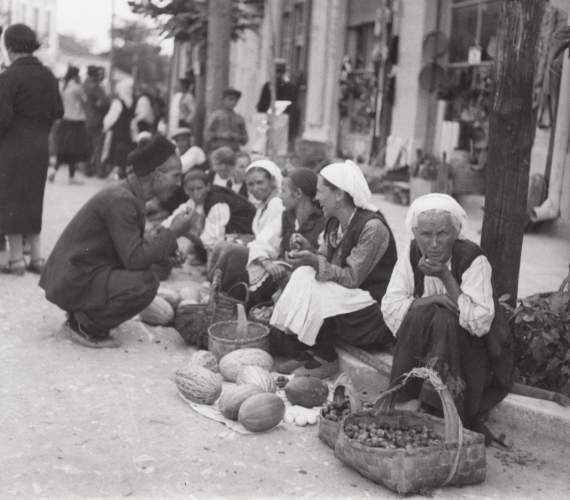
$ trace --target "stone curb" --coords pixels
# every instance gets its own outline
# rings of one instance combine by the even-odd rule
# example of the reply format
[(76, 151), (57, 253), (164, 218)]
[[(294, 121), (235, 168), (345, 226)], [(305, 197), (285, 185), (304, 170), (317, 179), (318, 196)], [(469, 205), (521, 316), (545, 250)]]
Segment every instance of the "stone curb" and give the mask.
[[(516, 446), (516, 435), (524, 433), (525, 438), (533, 438), (566, 443), (570, 446), (570, 408), (566, 408), (556, 403), (513, 394), (509, 394), (491, 413), (490, 422), (492, 429), (498, 434), (503, 432), (507, 435), (511, 434)], [(364, 399), (373, 399), (389, 386), (389, 378), (392, 362), (392, 355), (387, 353), (373, 353), (379, 365), (383, 367), (382, 371), (378, 371), (353, 356), (341, 348), (337, 349), (340, 371), (346, 373), (350, 378), (354, 385), (361, 388), (360, 396)]]

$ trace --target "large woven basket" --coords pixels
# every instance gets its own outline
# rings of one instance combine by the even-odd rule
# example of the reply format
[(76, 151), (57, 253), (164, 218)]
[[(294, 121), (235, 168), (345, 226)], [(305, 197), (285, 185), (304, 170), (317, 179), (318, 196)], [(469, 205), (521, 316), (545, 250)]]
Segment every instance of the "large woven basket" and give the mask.
[[(409, 372), (402, 383), (383, 393), (377, 400), (373, 411), (351, 414), (344, 420), (335, 445), (335, 454), (340, 460), (371, 480), (401, 494), (412, 493), (448, 485), (476, 484), (484, 481), (486, 472), (486, 461), (484, 439), (482, 435), (464, 429), (450, 393), (433, 370), (425, 368), (417, 368)], [(346, 425), (369, 421), (398, 426), (405, 424), (409, 426), (426, 425), (444, 438), (443, 444), (409, 449), (389, 449), (365, 446), (356, 440), (349, 438), (344, 430)], [(440, 397), (444, 412), (444, 419), (411, 411), (393, 410), (394, 395), (411, 377), (417, 377), (429, 380)]]
[[(345, 373), (341, 373), (334, 384), (333, 397), (333, 403), (342, 404), (347, 398), (350, 403), (351, 412), (356, 412), (360, 410), (360, 402), (356, 395), (354, 388), (350, 379)], [(321, 441), (331, 448), (334, 449), (341, 426), (341, 421), (334, 421), (324, 418), (321, 411), (318, 424), (318, 436)]]
[[(218, 360), (228, 353), (238, 349), (247, 348), (259, 348), (269, 352), (269, 328), (265, 325), (256, 322), (248, 321), (245, 314), (244, 306), (241, 304), (237, 306), (238, 312), (238, 320), (224, 321), (213, 323), (208, 329), (208, 350), (212, 352)], [(241, 323), (243, 334), (239, 333)]]
[[(175, 328), (179, 333), (187, 344), (195, 346), (202, 349), (208, 349), (208, 329), (210, 325), (216, 322), (232, 320), (237, 317), (237, 305), (245, 302), (233, 298), (225, 294), (220, 291), (222, 276), (219, 270), (214, 274), (207, 303), (197, 304), (182, 304), (177, 309), (174, 324)], [(247, 285), (239, 283), (235, 286), (246, 286), (247, 291)]]

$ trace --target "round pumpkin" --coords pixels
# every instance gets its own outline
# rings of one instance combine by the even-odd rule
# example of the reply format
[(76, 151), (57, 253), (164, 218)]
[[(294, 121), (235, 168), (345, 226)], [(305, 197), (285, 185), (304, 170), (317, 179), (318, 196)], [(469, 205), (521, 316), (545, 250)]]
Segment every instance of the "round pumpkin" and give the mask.
[(173, 321), (175, 313), (171, 305), (163, 298), (159, 296), (156, 296), (149, 306), (148, 306), (139, 314), (140, 320), (150, 325), (157, 325), (164, 326), (168, 325)]
[(211, 371), (215, 373), (219, 373), (218, 363), (216, 357), (210, 351), (204, 350), (198, 350), (191, 355), (189, 362), (189, 366), (200, 366), (206, 368)]
[(243, 366), (252, 365), (261, 367), (269, 372), (273, 367), (273, 359), (270, 354), (263, 350), (258, 348), (243, 348), (231, 352), (222, 357), (219, 362), (219, 370), (225, 380), (232, 382), (236, 381), (238, 373)]
[(195, 403), (212, 405), (218, 398), (222, 391), (222, 383), (219, 377), (211, 371), (201, 366), (190, 366), (183, 370), (178, 370), (175, 374), (174, 381), (182, 395)]
[(262, 392), (261, 388), (255, 385), (249, 384), (245, 384), (225, 389), (222, 394), (218, 403), (221, 413), (227, 418), (233, 420), (237, 420), (239, 410), (244, 401), (254, 394), (258, 394)]
[(271, 429), (280, 423), (285, 414), (285, 405), (283, 401), (279, 396), (269, 393), (262, 393), (251, 396), (244, 401), (239, 409), (238, 416), (238, 421), (248, 430), (252, 432), (262, 432)]
[(263, 368), (253, 365), (246, 365), (241, 368), (236, 379), (237, 384), (251, 384), (260, 387), (265, 392), (276, 393), (276, 385), (275, 381), (269, 372)]

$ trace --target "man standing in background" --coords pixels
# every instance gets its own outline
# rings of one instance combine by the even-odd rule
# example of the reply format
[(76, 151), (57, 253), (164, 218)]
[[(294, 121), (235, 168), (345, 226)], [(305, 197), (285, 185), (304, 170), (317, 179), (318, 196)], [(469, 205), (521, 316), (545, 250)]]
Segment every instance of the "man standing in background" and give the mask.
[(103, 119), (109, 107), (109, 100), (101, 84), (105, 76), (105, 68), (91, 65), (87, 67), (87, 78), (83, 84), (83, 88), (87, 99), (85, 105), (87, 135), (89, 140), (90, 150), (90, 159), (86, 174), (89, 175), (96, 175), (102, 179), (106, 173), (102, 171), (101, 155), (103, 136), (102, 132), (103, 128)]
[(173, 96), (170, 105), (168, 121), (168, 130), (171, 135), (180, 127), (191, 129), (196, 109), (195, 101), (190, 89), (191, 84), (189, 78), (179, 78), (178, 90)]

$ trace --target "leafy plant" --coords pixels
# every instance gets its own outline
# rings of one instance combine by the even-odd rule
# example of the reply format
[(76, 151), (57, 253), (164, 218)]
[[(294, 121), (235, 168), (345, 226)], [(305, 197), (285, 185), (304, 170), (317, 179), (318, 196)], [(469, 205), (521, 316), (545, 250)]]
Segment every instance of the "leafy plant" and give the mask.
[(515, 341), (516, 371), (516, 379), (525, 384), (563, 393), (570, 396), (570, 292), (564, 289), (568, 284), (567, 278), (558, 292), (538, 294), (521, 299), (515, 310), (511, 309), (511, 326)]

